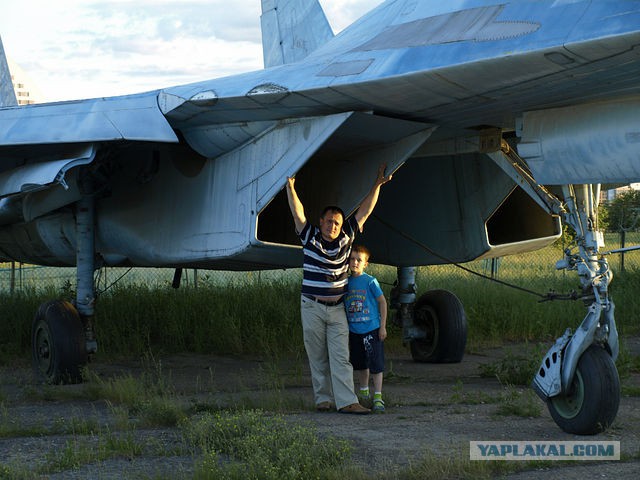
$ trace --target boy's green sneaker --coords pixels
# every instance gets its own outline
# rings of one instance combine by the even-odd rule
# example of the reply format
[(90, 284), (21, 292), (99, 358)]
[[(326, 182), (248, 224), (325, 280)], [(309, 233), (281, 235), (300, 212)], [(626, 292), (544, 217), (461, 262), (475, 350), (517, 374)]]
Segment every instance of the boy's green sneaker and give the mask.
[(375, 413), (384, 413), (385, 411), (385, 406), (384, 402), (381, 397), (376, 396), (373, 401), (373, 405), (372, 410)]
[(362, 389), (364, 388), (361, 388), (358, 393), (357, 396), (358, 398), (361, 402), (364, 401), (370, 400), (370, 393), (368, 388)]

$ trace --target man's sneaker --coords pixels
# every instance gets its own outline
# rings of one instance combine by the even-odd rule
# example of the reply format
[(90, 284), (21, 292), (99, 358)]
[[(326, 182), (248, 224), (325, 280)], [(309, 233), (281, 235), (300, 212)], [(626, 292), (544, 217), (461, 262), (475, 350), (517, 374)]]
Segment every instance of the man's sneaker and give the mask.
[(380, 398), (375, 398), (373, 404), (372, 411), (375, 413), (383, 413), (385, 412), (385, 408), (384, 401)]
[(354, 403), (346, 406), (340, 409), (339, 410), (340, 413), (355, 414), (368, 414), (372, 411), (369, 409), (364, 407), (358, 403)]

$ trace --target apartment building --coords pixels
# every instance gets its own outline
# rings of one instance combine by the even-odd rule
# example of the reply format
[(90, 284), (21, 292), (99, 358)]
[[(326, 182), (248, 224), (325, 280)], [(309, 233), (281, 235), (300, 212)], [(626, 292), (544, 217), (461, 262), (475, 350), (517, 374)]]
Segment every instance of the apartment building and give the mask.
[(34, 84), (25, 71), (17, 64), (10, 59), (8, 59), (8, 63), (11, 74), (11, 78), (16, 96), (19, 105), (26, 105), (43, 102), (43, 98), (42, 94)]

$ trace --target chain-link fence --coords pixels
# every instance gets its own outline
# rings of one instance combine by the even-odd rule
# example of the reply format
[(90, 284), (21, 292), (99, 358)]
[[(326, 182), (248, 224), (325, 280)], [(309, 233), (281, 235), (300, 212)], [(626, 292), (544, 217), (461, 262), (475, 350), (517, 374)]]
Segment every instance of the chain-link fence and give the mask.
[[(470, 262), (462, 265), (466, 268), (485, 276), (525, 285), (534, 276), (563, 279), (565, 275), (576, 275), (565, 271), (555, 272), (554, 264), (563, 257), (563, 245), (557, 243), (541, 250), (524, 254)], [(15, 262), (0, 263), (0, 292), (37, 291), (44, 289), (74, 289), (76, 282), (76, 269), (72, 267), (46, 267), (22, 264)], [(182, 287), (217, 286), (233, 284), (251, 284), (255, 282), (286, 281), (299, 282), (301, 277), (300, 269), (240, 272), (184, 269), (179, 282)], [(97, 270), (95, 283), (98, 292), (103, 292), (115, 285), (144, 285), (150, 288), (176, 286), (176, 270), (167, 268), (123, 268), (109, 267)], [(427, 278), (431, 289), (453, 277), (467, 276), (480, 278), (452, 265), (419, 267), (418, 278)], [(637, 269), (640, 265), (640, 251), (610, 256), (610, 264), (614, 271)], [(372, 272), (386, 283), (393, 283), (396, 275), (395, 268), (376, 265), (372, 265)], [(606, 234), (606, 251), (621, 248), (621, 237), (617, 234)], [(625, 246), (640, 244), (640, 233), (626, 233)]]
[[(183, 269), (179, 272), (170, 268), (136, 268), (107, 267), (97, 270), (95, 277), (95, 284), (97, 292), (104, 292), (116, 285), (122, 286), (131, 285), (143, 285), (150, 288), (175, 287), (188, 287), (197, 288), (204, 285), (211, 286), (216, 286), (288, 279), (299, 279), (299, 273), (291, 270), (277, 270), (244, 272)], [(0, 292), (37, 291), (44, 289), (74, 289), (76, 284), (76, 269), (72, 267), (50, 267), (31, 265), (14, 262), (0, 263)]]

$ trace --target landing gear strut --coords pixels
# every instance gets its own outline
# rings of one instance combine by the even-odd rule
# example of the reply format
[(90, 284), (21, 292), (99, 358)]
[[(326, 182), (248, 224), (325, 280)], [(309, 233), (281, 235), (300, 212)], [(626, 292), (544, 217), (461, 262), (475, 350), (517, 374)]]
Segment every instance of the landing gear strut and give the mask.
[(466, 316), (461, 301), (452, 293), (445, 290), (432, 290), (427, 292), (416, 301), (415, 279), (416, 267), (398, 267), (398, 284), (392, 293), (391, 304), (397, 311), (394, 321), (403, 328), (403, 342), (409, 345), (413, 360), (417, 362), (442, 363), (456, 363), (462, 360), (466, 344), (467, 334)]
[(89, 355), (97, 352), (97, 344), (93, 329), (95, 294), (93, 275), (95, 267), (94, 232), (95, 227), (93, 190), (91, 180), (88, 175), (81, 184), (83, 194), (76, 207), (77, 259), (77, 291), (75, 305), (63, 300), (55, 300), (41, 304), (34, 319), (32, 331), (32, 353), (33, 365), (36, 376), (48, 383), (77, 383), (82, 381), (82, 368), (88, 361)]

